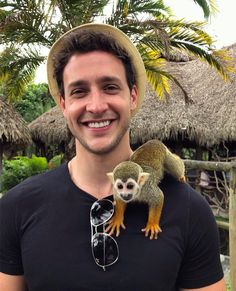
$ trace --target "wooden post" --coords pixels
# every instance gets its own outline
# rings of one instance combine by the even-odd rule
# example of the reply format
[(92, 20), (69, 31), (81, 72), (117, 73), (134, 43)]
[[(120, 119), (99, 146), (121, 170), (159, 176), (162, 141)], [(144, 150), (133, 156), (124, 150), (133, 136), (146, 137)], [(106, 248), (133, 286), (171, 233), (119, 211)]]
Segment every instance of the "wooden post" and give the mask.
[(231, 290), (234, 291), (236, 290), (236, 162), (208, 162), (200, 161), (184, 160), (185, 166), (189, 168), (202, 169), (220, 171), (230, 172), (229, 206), (229, 233), (230, 263), (230, 272)]
[(231, 168), (236, 166), (236, 162), (226, 162), (208, 161), (204, 161), (190, 160), (184, 159), (186, 160), (183, 160), (186, 167), (186, 168), (197, 169), (203, 170), (203, 169), (207, 170), (218, 171), (224, 171), (226, 172), (231, 170)]
[(229, 223), (224, 221), (222, 221), (216, 218), (216, 222), (218, 226), (219, 227), (228, 231), (229, 231)]
[(230, 263), (230, 272), (231, 290), (236, 290), (236, 168), (235, 166), (231, 168), (230, 173), (230, 187), (229, 191), (230, 195), (229, 204), (229, 235)]
[[(199, 169), (196, 169), (196, 173), (195, 186), (195, 190), (200, 193), (201, 193), (201, 188), (199, 184), (200, 184), (200, 180), (201, 172), (203, 170)], [(196, 156), (195, 154), (196, 160), (200, 160), (201, 162), (202, 158), (202, 154), (203, 156), (202, 150), (200, 146), (197, 146), (196, 149)]]
[(1, 191), (2, 183), (2, 176), (3, 162), (2, 163), (3, 159), (3, 146), (0, 141), (0, 189)]

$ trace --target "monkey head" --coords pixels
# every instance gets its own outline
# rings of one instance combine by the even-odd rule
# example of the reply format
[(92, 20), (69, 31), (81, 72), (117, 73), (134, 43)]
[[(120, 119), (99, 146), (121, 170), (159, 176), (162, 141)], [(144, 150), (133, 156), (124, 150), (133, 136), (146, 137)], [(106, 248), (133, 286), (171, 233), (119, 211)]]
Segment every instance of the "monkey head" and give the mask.
[(113, 172), (107, 174), (111, 181), (113, 185), (114, 192), (113, 195), (117, 196), (117, 197), (125, 202), (129, 202), (133, 200), (139, 196), (142, 186), (144, 185), (148, 178), (150, 174), (143, 171), (142, 167), (138, 165), (138, 164), (131, 161), (126, 161), (119, 164), (114, 168)]

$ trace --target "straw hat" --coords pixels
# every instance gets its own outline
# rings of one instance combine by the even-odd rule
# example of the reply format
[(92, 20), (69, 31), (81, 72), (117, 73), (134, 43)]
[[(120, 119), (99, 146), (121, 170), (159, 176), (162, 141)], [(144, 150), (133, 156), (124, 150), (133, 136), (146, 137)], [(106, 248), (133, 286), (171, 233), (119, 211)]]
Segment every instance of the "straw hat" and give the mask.
[(60, 97), (59, 89), (56, 81), (54, 77), (54, 57), (64, 46), (65, 36), (72, 32), (76, 32), (84, 29), (104, 33), (114, 38), (118, 45), (126, 51), (130, 57), (135, 73), (136, 80), (138, 91), (138, 101), (137, 108), (133, 111), (132, 115), (135, 115), (139, 109), (142, 103), (144, 96), (145, 92), (146, 80), (146, 73), (143, 61), (141, 57), (139, 52), (136, 47), (128, 37), (127, 35), (120, 30), (115, 27), (110, 25), (104, 24), (89, 23), (74, 28), (62, 35), (52, 46), (48, 56), (47, 63), (47, 71), (48, 83), (50, 92), (54, 99), (57, 104), (59, 104)]

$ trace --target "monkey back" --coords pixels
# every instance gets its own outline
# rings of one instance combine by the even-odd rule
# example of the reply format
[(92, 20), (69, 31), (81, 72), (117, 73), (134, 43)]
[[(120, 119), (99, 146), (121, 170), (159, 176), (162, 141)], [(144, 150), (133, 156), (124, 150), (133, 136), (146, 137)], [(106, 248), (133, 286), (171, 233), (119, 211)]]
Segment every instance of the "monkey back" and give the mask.
[(146, 165), (147, 166), (151, 167), (156, 171), (159, 173), (160, 170), (163, 171), (163, 166), (165, 158), (167, 154), (167, 149), (165, 145), (161, 142), (158, 140), (150, 140), (141, 146), (135, 151), (131, 157), (131, 161), (132, 161), (138, 164), (142, 167)]

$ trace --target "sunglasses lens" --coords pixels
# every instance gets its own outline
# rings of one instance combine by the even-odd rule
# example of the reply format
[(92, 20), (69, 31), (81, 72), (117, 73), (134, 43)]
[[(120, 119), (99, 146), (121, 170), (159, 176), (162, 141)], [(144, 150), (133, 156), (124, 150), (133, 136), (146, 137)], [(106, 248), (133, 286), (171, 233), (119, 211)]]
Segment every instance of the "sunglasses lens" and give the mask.
[(106, 200), (105, 199), (97, 201), (92, 205), (90, 214), (91, 220), (91, 222), (93, 226), (97, 226), (102, 224), (108, 221), (112, 216), (114, 212), (114, 208), (112, 203), (110, 200)]
[(93, 255), (96, 262), (99, 266), (108, 266), (112, 264), (117, 260), (119, 255), (118, 252), (118, 247), (116, 241), (110, 236), (104, 233), (97, 233), (93, 236), (92, 241), (92, 245)]

